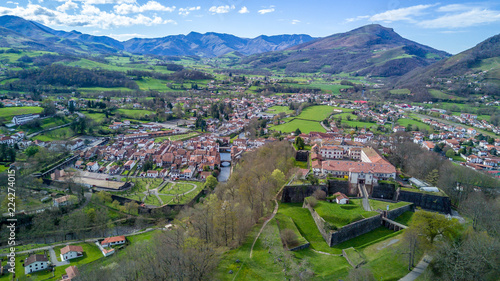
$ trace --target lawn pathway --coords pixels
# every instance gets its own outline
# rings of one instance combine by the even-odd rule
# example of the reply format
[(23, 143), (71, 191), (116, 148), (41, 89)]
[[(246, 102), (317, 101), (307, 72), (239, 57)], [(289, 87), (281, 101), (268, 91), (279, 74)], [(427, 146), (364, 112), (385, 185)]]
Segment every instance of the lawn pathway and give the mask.
[(254, 240), (250, 252), (250, 258), (252, 258), (253, 250), (254, 247), (260, 235), (267, 224), (276, 214), (278, 210), (279, 206), (277, 199), (278, 195), (281, 194), (282, 191), (286, 185), (290, 185), (293, 181), (295, 178), (295, 174), (289, 181), (288, 183), (283, 185), (279, 191), (277, 193), (274, 200), (275, 204), (275, 207), (271, 216), (265, 221)]
[(275, 204), (275, 207), (272, 214), (264, 223), (258, 233), (253, 242), (250, 253), (250, 258), (252, 258), (253, 249), (255, 244), (263, 230), (269, 221), (274, 218), (274, 217), (278, 210), (278, 203), (276, 199), (274, 200)]

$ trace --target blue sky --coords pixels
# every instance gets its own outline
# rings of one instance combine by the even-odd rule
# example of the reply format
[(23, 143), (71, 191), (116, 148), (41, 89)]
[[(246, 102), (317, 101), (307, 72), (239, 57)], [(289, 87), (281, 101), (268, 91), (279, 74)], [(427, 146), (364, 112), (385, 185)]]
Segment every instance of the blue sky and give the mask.
[(268, 35), (285, 34), (308, 34), (315, 37), (321, 37), (350, 30), (366, 24), (375, 23), (391, 28), (404, 37), (452, 53), (457, 53), (473, 46), (491, 36), (498, 34), (500, 30), (500, 1), (475, 2), (457, 1), (440, 1), (390, 0), (386, 1), (370, 0), (344, 1), (320, 0), (297, 1), (293, 0), (216, 0), (212, 1), (202, 0), (2, 0), (0, 4), (0, 15), (15, 15), (42, 23), (52, 28), (70, 31), (75, 30), (85, 33), (110, 36), (121, 41), (136, 37), (161, 37), (169, 35), (184, 34), (194, 31), (203, 33), (212, 31), (252, 38), (262, 34)]

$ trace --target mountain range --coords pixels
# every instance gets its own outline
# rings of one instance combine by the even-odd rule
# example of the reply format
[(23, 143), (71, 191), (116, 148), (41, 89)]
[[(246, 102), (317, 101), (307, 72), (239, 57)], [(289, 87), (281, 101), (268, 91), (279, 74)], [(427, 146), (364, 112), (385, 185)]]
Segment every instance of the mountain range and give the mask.
[(237, 66), (241, 69), (275, 70), (296, 73), (315, 73), (348, 74), (354, 76), (389, 77), (392, 81), (391, 86), (414, 88), (423, 88), (432, 83), (432, 77), (454, 77), (486, 70), (485, 81), (500, 86), (500, 35), (489, 38), (475, 47), (453, 56), (447, 53), (404, 38), (391, 29), (377, 24), (366, 25), (348, 32), (336, 34), (321, 38), (314, 38), (308, 35), (286, 35), (266, 36), (262, 35), (252, 39), (238, 37), (233, 35), (211, 32), (203, 34), (192, 32), (186, 35), (174, 35), (158, 38), (135, 38), (125, 41), (119, 41), (106, 36), (95, 36), (74, 31), (68, 32), (53, 29), (38, 23), (14, 16), (1, 16), (0, 21), (0, 47), (23, 48), (78, 55), (100, 54), (116, 54), (125, 53), (176, 56), (220, 57), (229, 58), (229, 66)]
[(266, 36), (262, 35), (251, 39), (238, 37), (234, 35), (210, 32), (203, 34), (192, 32), (186, 35), (173, 35), (160, 38), (135, 38), (121, 42), (106, 36), (96, 36), (85, 34), (75, 31), (68, 32), (55, 30), (35, 22), (14, 16), (1, 16), (0, 21), (0, 47), (27, 47), (61, 52), (78, 53), (96, 52), (103, 53), (110, 53), (127, 52), (137, 54), (146, 54), (170, 56), (188, 56), (193, 55), (203, 57), (213, 57), (236, 51), (242, 54), (247, 55), (258, 53), (283, 50), (295, 45), (310, 41), (315, 39), (308, 35), (286, 35)]

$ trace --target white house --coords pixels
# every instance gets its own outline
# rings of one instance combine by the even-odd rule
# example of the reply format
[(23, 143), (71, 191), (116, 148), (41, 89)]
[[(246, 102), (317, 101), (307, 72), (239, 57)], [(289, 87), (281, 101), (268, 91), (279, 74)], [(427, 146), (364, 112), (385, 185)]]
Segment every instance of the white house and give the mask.
[(24, 264), (25, 274), (27, 274), (38, 271), (46, 269), (48, 266), (48, 261), (47, 256), (39, 254), (35, 254), (37, 255), (32, 255), (25, 259)]
[(153, 170), (148, 170), (147, 173), (147, 177), (152, 178), (157, 178), (159, 173), (157, 172), (159, 171)]
[(63, 261), (64, 261), (80, 257), (84, 256), (83, 255), (83, 250), (82, 246), (67, 245), (61, 249), (61, 254), (60, 254), (62, 262)]
[(349, 198), (344, 194), (339, 192), (335, 193), (337, 194), (336, 200), (337, 204), (348, 204), (349, 202)]
[(127, 241), (126, 240), (125, 236), (117, 236), (113, 237), (109, 237), (105, 239), (101, 242), (102, 247), (108, 247), (114, 245), (118, 245), (123, 244)]
[(97, 172), (99, 169), (100, 168), (98, 163), (96, 162), (89, 162), (87, 165), (87, 170), (93, 172)]

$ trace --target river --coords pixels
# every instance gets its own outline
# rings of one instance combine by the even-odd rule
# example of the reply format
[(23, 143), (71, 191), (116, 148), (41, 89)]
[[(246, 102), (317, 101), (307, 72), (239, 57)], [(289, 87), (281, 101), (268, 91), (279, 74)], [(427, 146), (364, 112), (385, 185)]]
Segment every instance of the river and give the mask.
[[(218, 181), (221, 182), (226, 182), (228, 179), (231, 173), (231, 166), (225, 167), (221, 165), (221, 171), (218, 177)], [(229, 153), (220, 153), (221, 161), (231, 161), (231, 154)]]

